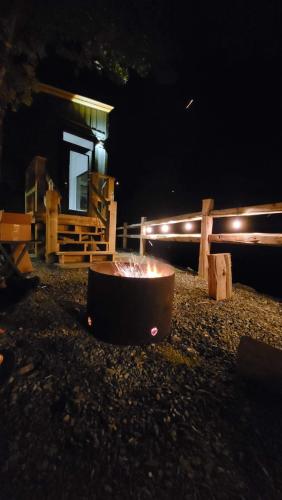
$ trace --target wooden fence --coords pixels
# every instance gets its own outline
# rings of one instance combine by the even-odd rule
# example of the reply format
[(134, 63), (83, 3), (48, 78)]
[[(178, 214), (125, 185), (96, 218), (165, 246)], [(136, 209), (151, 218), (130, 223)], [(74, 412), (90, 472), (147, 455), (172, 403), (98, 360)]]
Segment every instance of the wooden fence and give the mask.
[[(211, 243), (227, 243), (262, 245), (282, 246), (282, 233), (256, 233), (238, 232), (213, 234), (213, 220), (217, 218), (234, 217), (244, 217), (282, 213), (282, 202), (252, 206), (214, 210), (214, 199), (204, 199), (202, 202), (202, 209), (200, 212), (188, 213), (180, 215), (150, 220), (142, 217), (140, 223), (132, 224), (128, 225), (126, 222), (121, 226), (116, 229), (123, 232), (116, 236), (122, 238), (122, 248), (127, 249), (127, 238), (136, 238), (140, 240), (140, 255), (145, 255), (146, 240), (170, 241), (192, 243), (200, 243), (199, 256), (199, 263), (198, 272), (200, 277), (207, 280), (208, 276), (208, 260), (207, 256), (210, 252)], [(201, 233), (160, 233), (148, 234), (148, 227), (160, 226), (164, 224), (168, 225), (183, 222), (191, 222), (194, 221), (201, 221)], [(140, 228), (139, 234), (127, 234), (130, 229), (135, 230)]]

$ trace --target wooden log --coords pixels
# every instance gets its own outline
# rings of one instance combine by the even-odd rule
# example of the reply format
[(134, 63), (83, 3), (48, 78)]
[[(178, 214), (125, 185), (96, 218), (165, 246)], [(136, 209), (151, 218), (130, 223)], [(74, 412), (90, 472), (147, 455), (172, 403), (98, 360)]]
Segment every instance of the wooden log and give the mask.
[(278, 202), (276, 203), (272, 203), (253, 206), (240, 207), (236, 208), (221, 209), (217, 210), (212, 210), (210, 214), (211, 216), (219, 218), (224, 217), (244, 216), (253, 215), (261, 215), (278, 213), (282, 213), (282, 202)]
[(127, 222), (124, 222), (123, 227), (123, 231), (122, 238), (123, 238), (122, 243), (122, 247), (125, 251), (127, 247), (127, 231), (128, 233), (127, 226)]
[(220, 234), (213, 234), (209, 235), (209, 242), (221, 243), (248, 244), (253, 244), (278, 246), (282, 246), (282, 234), (280, 233), (222, 233)]
[(273, 347), (263, 342), (259, 341), (247, 336), (241, 337), (238, 349), (237, 362), (238, 374), (247, 380), (264, 384), (271, 390), (282, 392), (282, 350)]
[[(162, 234), (148, 234), (143, 236), (144, 239), (151, 240), (167, 241), (180, 242), (184, 242), (199, 243), (201, 238), (201, 234), (176, 234), (172, 233), (168, 234), (164, 234), (160, 233)], [(130, 235), (129, 238), (133, 236), (133, 237), (138, 236), (139, 238), (139, 235)]]
[(227, 253), (223, 253), (219, 254), (208, 254), (208, 295), (216, 300), (221, 300), (230, 299), (232, 296), (232, 283), (231, 260), (231, 255)]
[(143, 237), (147, 234), (145, 233), (146, 229), (145, 223), (146, 221), (146, 217), (141, 217), (140, 232), (140, 239), (139, 254), (142, 256), (144, 256), (146, 251), (146, 239)]
[(212, 232), (213, 222), (213, 218), (209, 214), (213, 208), (214, 204), (214, 199), (203, 199), (202, 202), (202, 211), (201, 234), (200, 246), (199, 257), (199, 263), (198, 272), (199, 276), (203, 279), (208, 280), (208, 261), (207, 257), (210, 252), (210, 247), (209, 236)]
[(45, 254), (46, 262), (51, 262), (55, 253), (58, 251), (58, 241), (57, 243), (58, 235), (58, 212), (59, 198), (59, 194), (55, 191), (48, 190), (45, 195), (46, 211), (46, 241)]
[[(178, 215), (165, 217), (163, 218), (155, 219), (146, 221), (146, 224), (152, 226), (150, 225), (168, 224), (184, 222), (188, 221), (192, 221), (201, 220), (202, 216), (202, 212), (192, 212), (194, 213), (189, 213)], [(137, 225), (132, 225), (129, 227), (133, 227)]]

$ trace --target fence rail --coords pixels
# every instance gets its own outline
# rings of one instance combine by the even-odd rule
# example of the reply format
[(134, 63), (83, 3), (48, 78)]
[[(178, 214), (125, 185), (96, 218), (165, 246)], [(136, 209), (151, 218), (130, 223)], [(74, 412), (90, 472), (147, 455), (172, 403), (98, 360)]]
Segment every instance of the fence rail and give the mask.
[[(148, 220), (142, 216), (140, 223), (130, 224), (125, 223), (117, 228), (117, 231), (122, 231), (122, 235), (117, 233), (117, 237), (123, 238), (122, 248), (127, 249), (127, 239), (140, 239), (140, 254), (145, 255), (146, 240), (170, 241), (200, 244), (199, 255), (199, 263), (198, 272), (200, 277), (207, 280), (208, 276), (208, 259), (207, 257), (210, 252), (211, 243), (222, 243), (282, 246), (282, 233), (242, 233), (237, 232), (216, 234), (212, 232), (214, 219), (228, 217), (240, 217), (255, 216), (273, 214), (282, 214), (282, 202), (233, 208), (214, 210), (214, 200), (210, 199), (202, 200), (202, 211), (189, 213), (156, 219)], [(164, 224), (173, 224), (194, 221), (201, 221), (201, 233), (160, 233), (148, 234), (148, 227), (152, 227)], [(128, 234), (128, 230), (140, 228), (139, 234)]]

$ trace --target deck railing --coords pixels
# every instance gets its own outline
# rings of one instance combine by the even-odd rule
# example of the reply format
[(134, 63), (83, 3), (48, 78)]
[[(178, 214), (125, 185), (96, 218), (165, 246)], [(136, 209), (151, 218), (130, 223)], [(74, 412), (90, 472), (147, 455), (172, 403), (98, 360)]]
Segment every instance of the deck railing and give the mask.
[[(123, 233), (117, 233), (117, 237), (122, 238), (122, 248), (126, 250), (128, 238), (135, 238), (140, 240), (139, 250), (141, 255), (145, 254), (146, 241), (151, 240), (196, 243), (200, 243), (199, 254), (199, 261), (198, 272), (200, 277), (207, 280), (208, 276), (208, 261), (207, 256), (210, 252), (211, 243), (266, 245), (277, 246), (282, 246), (282, 233), (254, 233), (243, 232), (221, 233), (216, 234), (212, 232), (214, 219), (228, 217), (241, 217), (274, 214), (282, 214), (282, 202), (251, 206), (214, 210), (214, 199), (206, 199), (202, 201), (202, 211), (155, 219), (149, 220), (142, 216), (140, 223), (132, 224), (128, 225), (126, 222), (116, 230)], [(194, 221), (201, 221), (201, 233), (156, 233), (152, 234), (148, 233), (148, 227), (159, 226), (165, 224), (170, 225), (182, 222), (191, 222)], [(135, 230), (140, 229), (139, 234), (128, 234), (129, 230)]]

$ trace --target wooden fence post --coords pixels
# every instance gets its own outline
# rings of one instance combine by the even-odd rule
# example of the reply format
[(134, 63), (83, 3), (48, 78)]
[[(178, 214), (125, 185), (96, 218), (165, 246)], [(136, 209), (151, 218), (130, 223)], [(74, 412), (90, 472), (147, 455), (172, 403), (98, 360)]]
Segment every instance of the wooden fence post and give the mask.
[(126, 250), (127, 246), (127, 230), (128, 232), (127, 225), (128, 225), (127, 222), (124, 222), (123, 225), (123, 233), (122, 246), (123, 250)]
[(115, 253), (116, 247), (116, 230), (117, 208), (117, 202), (111, 200), (108, 209), (108, 216), (106, 232), (106, 237), (109, 242), (109, 251), (113, 253)]
[(214, 208), (214, 199), (203, 199), (202, 202), (202, 211), (201, 234), (199, 260), (198, 275), (203, 279), (208, 280), (208, 261), (207, 256), (210, 252), (210, 244), (208, 240), (209, 235), (212, 233), (213, 217), (209, 216), (210, 211)]
[(140, 256), (144, 256), (146, 251), (146, 239), (144, 238), (143, 237), (145, 233), (144, 232), (146, 228), (146, 227), (144, 224), (146, 220), (146, 217), (141, 217), (140, 232), (140, 245), (139, 252)]
[(52, 257), (54, 256), (54, 253), (58, 251), (58, 244), (57, 240), (58, 234), (58, 207), (60, 199), (59, 195), (57, 191), (48, 190), (45, 195), (46, 211), (46, 230), (45, 253), (45, 258), (47, 263), (52, 261)]
[(208, 254), (208, 295), (216, 300), (221, 300), (230, 299), (232, 296), (232, 283), (231, 260), (231, 254), (227, 253), (223, 253), (219, 254)]

